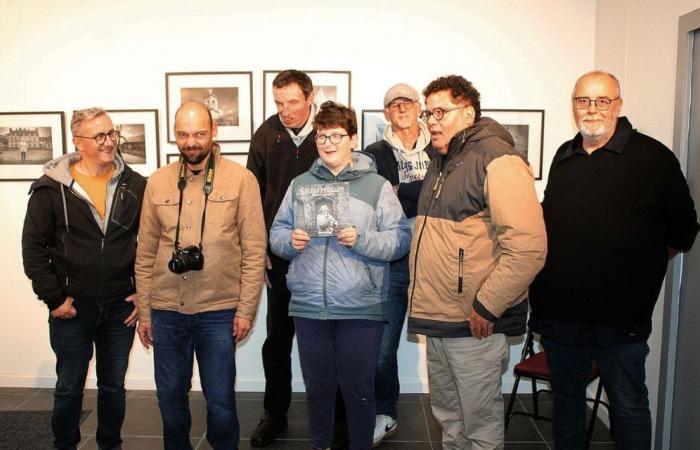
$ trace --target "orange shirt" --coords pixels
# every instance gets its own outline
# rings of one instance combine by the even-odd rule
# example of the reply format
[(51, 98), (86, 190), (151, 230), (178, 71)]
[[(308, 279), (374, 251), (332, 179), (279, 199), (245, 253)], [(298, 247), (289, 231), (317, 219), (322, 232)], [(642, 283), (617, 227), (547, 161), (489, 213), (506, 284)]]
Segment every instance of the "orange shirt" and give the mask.
[(105, 218), (106, 203), (107, 185), (115, 171), (115, 167), (112, 165), (110, 169), (103, 175), (95, 176), (86, 175), (79, 172), (73, 163), (70, 167), (70, 171), (73, 178), (87, 193), (93, 205), (102, 219)]

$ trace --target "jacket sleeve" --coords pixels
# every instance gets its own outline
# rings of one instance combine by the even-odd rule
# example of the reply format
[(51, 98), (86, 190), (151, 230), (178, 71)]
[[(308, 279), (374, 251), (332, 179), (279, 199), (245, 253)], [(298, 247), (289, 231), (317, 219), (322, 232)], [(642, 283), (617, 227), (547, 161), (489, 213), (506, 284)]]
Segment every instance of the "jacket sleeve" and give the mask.
[(291, 260), (300, 253), (292, 247), (291, 240), (291, 235), (295, 227), (294, 211), (292, 193), (294, 186), (294, 182), (291, 182), (276, 215), (270, 231), (270, 244), (272, 252), (276, 255), (287, 260)]
[(662, 197), (667, 234), (666, 239), (668, 246), (678, 251), (688, 251), (692, 246), (698, 232), (699, 226), (697, 220), (697, 216), (693, 200), (690, 195), (687, 183), (683, 175), (678, 161), (669, 149), (665, 149), (669, 154), (662, 178)]
[(484, 186), (487, 206), (490, 212), (492, 225), (501, 248), (501, 253), (493, 270), (486, 279), (477, 293), (473, 306), (482, 317), (492, 321), (501, 316), (504, 311), (519, 301), (536, 275), (544, 265), (547, 247), (546, 234), (542, 210), (535, 192), (533, 175), (523, 160), (518, 156), (509, 155), (496, 158), (487, 166), (487, 174)]
[(38, 298), (44, 302), (50, 310), (54, 310), (63, 304), (66, 298), (61, 281), (54, 270), (48, 248), (50, 242), (57, 238), (56, 217), (50, 202), (50, 193), (48, 188), (43, 188), (33, 192), (29, 200), (22, 233), (22, 254), (25, 274), (31, 279), (33, 289)]
[(149, 180), (146, 185), (141, 212), (135, 266), (137, 296), (137, 304), (140, 321), (149, 322), (151, 310), (150, 305), (150, 288), (152, 279), (154, 262), (158, 251), (161, 229), (161, 225), (157, 216), (155, 207), (152, 200), (152, 182)]
[(351, 250), (371, 260), (390, 262), (403, 257), (409, 250), (411, 238), (411, 229), (400, 204), (389, 182), (387, 181), (382, 184), (382, 189), (375, 213), (377, 227), (373, 230), (358, 230), (357, 243)]
[(259, 189), (254, 176), (247, 172), (241, 183), (241, 189), (239, 199), (237, 223), (241, 249), (241, 277), (240, 298), (236, 315), (252, 321), (255, 317), (260, 298), (260, 294), (264, 277), (267, 243), (266, 230)]
[(261, 198), (264, 199), (265, 195), (266, 178), (265, 155), (265, 150), (266, 146), (264, 128), (265, 124), (263, 124), (254, 135), (250, 145), (246, 166), (247, 169), (253, 174), (257, 181)]

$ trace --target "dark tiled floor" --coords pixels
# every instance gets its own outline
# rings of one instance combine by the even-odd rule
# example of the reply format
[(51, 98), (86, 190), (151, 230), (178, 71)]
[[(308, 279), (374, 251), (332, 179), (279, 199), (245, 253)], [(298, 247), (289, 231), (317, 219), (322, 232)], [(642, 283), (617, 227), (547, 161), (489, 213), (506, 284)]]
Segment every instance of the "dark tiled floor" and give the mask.
[[(431, 413), (428, 394), (402, 394), (399, 403), (399, 430), (393, 437), (381, 445), (380, 450), (440, 450), (441, 432)], [(127, 412), (123, 428), (124, 448), (130, 450), (148, 450), (162, 448), (162, 425), (154, 391), (128, 391)], [(535, 420), (525, 416), (514, 416), (506, 433), (506, 450), (552, 450), (551, 421)], [(295, 392), (289, 414), (289, 427), (285, 434), (273, 444), (264, 448), (272, 450), (281, 449), (287, 450), (310, 449), (306, 409), (303, 395)], [(0, 410), (50, 410), (52, 406), (52, 390), (33, 388), (0, 388)], [(262, 393), (238, 393), (238, 407), (241, 430), (241, 449), (251, 449), (249, 437), (262, 412)], [(193, 392), (189, 398), (193, 419), (191, 437), (193, 447), (199, 450), (211, 450), (206, 440), (206, 405), (201, 392)], [(83, 409), (90, 409), (91, 413), (82, 424), (81, 430), (83, 437), (80, 449), (95, 450), (96, 406), (96, 390), (86, 390)], [(598, 420), (594, 433), (591, 450), (614, 450), (612, 439), (604, 424)], [(520, 394), (516, 399), (515, 410), (532, 411), (532, 396)], [(540, 396), (540, 414), (551, 415), (551, 401), (547, 396)], [(504, 395), (507, 404), (508, 395)]]

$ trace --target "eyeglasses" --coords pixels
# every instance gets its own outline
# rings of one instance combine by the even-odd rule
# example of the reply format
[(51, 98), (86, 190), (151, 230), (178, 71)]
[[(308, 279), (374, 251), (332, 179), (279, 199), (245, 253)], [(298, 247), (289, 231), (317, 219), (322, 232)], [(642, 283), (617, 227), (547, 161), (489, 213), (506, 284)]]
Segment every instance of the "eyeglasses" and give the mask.
[(322, 145), (329, 141), (331, 142), (331, 144), (337, 145), (341, 143), (343, 138), (349, 136), (348, 134), (342, 134), (336, 133), (334, 134), (328, 135), (316, 134), (315, 139), (316, 143)]
[(389, 109), (393, 111), (399, 111), (403, 108), (405, 110), (411, 110), (415, 107), (415, 102), (410, 100), (399, 100), (395, 101), (392, 101), (388, 106)]
[(116, 130), (111, 130), (105, 133), (100, 133), (96, 135), (91, 137), (85, 136), (73, 136), (79, 138), (91, 139), (95, 140), (98, 145), (103, 145), (106, 141), (108, 136), (113, 143), (117, 143), (120, 137), (120, 131)]
[(605, 111), (609, 109), (613, 101), (621, 99), (619, 96), (614, 98), (600, 97), (594, 99), (586, 97), (574, 97), (574, 104), (577, 109), (588, 109), (593, 102), (597, 109), (601, 111)]
[(448, 109), (439, 108), (435, 108), (432, 110), (425, 110), (420, 113), (420, 118), (426, 123), (432, 115), (438, 121), (442, 119), (446, 113), (467, 107), (469, 105), (464, 105)]

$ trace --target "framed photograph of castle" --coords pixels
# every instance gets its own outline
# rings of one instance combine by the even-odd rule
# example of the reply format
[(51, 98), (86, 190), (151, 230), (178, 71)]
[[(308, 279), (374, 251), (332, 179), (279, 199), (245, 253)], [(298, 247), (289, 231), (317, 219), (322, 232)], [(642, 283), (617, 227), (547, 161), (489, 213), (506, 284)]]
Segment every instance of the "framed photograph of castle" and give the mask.
[(544, 122), (545, 110), (523, 109), (482, 109), (482, 116), (487, 116), (492, 118), (504, 126), (510, 133), (513, 137), (515, 144), (515, 148), (524, 155), (531, 166), (536, 180), (542, 180), (543, 152)]
[(242, 142), (251, 140), (253, 131), (252, 72), (194, 72), (190, 73), (166, 73), (166, 107), (168, 142), (174, 143), (175, 139), (173, 127), (175, 112), (182, 103), (188, 101), (197, 101), (207, 106), (218, 128), (217, 142)]
[[(301, 70), (311, 78), (314, 88), (314, 103), (317, 109), (323, 103), (330, 100), (347, 106), (351, 105), (351, 71), (325, 71)], [(264, 120), (277, 111), (274, 99), (272, 82), (281, 70), (265, 70), (263, 73), (263, 92)]]
[(383, 140), (384, 130), (387, 125), (387, 121), (384, 115), (384, 110), (362, 110), (362, 132), (361, 136), (362, 140), (361, 144), (363, 149), (375, 142)]
[(64, 114), (61, 110), (57, 112), (0, 112), (0, 181), (29, 181), (39, 178), (42, 174), (42, 168), (45, 163), (61, 155), (66, 153), (65, 140), (65, 125)]
[(144, 176), (149, 176), (160, 166), (158, 109), (137, 109), (133, 110), (107, 110), (116, 129), (120, 131), (121, 135), (119, 148), (123, 159), (134, 170)]

